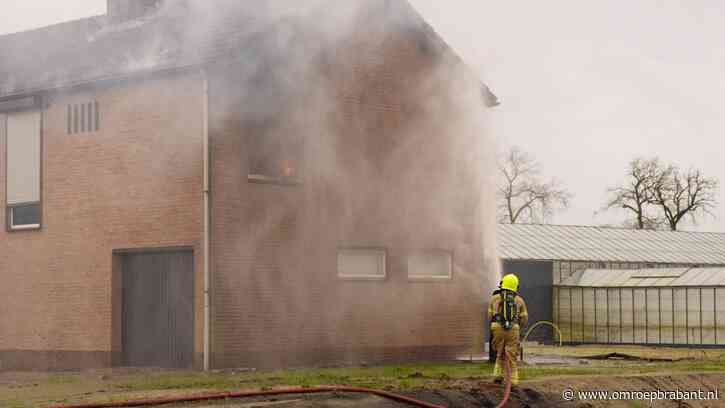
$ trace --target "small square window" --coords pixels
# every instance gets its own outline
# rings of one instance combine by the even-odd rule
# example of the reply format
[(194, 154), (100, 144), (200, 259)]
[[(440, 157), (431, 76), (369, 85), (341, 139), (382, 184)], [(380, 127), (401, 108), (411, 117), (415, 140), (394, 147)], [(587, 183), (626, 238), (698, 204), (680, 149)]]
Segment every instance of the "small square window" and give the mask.
[(274, 180), (282, 182), (298, 182), (300, 179), (300, 161), (299, 156), (301, 149), (300, 138), (283, 140), (282, 138), (258, 136), (251, 138), (250, 149), (250, 167), (249, 171), (250, 181), (255, 181)]
[(20, 230), (39, 229), (41, 225), (41, 207), (39, 203), (33, 204), (25, 204), (12, 206), (8, 208), (8, 224), (10, 230)]
[(363, 279), (384, 279), (386, 276), (386, 252), (382, 249), (339, 249), (337, 256), (337, 262), (338, 276), (342, 278)]
[(412, 279), (450, 279), (452, 276), (452, 253), (445, 251), (426, 251), (413, 254), (408, 257), (407, 265), (408, 271), (408, 277)]

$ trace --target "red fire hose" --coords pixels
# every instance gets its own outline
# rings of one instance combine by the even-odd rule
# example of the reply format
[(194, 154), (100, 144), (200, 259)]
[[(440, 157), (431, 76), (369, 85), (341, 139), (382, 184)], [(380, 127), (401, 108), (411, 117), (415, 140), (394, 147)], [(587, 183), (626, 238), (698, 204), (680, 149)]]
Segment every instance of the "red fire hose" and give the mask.
[(508, 401), (510, 396), (511, 386), (511, 378), (512, 374), (511, 369), (511, 364), (508, 357), (505, 352), (502, 355), (503, 362), (505, 374), (505, 380), (504, 378), (505, 384), (504, 395), (502, 401), (498, 404), (496, 408), (503, 408)]
[(58, 405), (49, 408), (109, 408), (153, 406), (175, 403), (196, 402), (237, 398), (261, 397), (282, 395), (322, 393), (329, 392), (366, 393), (403, 403), (424, 408), (445, 408), (445, 407), (428, 403), (404, 396), (383, 391), (356, 387), (338, 386), (322, 386), (324, 387), (306, 388), (293, 388), (267, 391), (247, 392), (232, 392), (209, 394), (201, 396), (189, 397), (179, 397), (118, 402), (104, 403), (95, 403), (75, 405)]

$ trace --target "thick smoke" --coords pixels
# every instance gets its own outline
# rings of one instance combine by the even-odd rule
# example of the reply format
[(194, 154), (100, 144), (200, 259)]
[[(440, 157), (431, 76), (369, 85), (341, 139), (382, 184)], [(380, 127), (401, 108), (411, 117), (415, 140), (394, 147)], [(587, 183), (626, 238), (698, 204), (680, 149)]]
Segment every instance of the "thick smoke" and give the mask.
[[(271, 322), (261, 316), (254, 318), (262, 329), (252, 334), (228, 328), (215, 319), (216, 331), (248, 337), (249, 345), (268, 344), (270, 349), (305, 352), (313, 346), (300, 339), (316, 336), (319, 348), (347, 350), (344, 359), (356, 362), (355, 343), (402, 347), (416, 344), (424, 336), (427, 343), (450, 341), (434, 333), (443, 321), (470, 318), (470, 313), (483, 313), (484, 302), (498, 280), (493, 195), (493, 143), (487, 131), (480, 81), (444, 45), (430, 39), (429, 27), (415, 19), (403, 1), (306, 1), (279, 0), (251, 6), (246, 2), (212, 2), (199, 0), (184, 2), (193, 21), (178, 36), (190, 58), (205, 58), (194, 53), (223, 32), (232, 41), (243, 39), (231, 85), (245, 89), (240, 99), (227, 105), (229, 119), (252, 123), (272, 134), (297, 136), (304, 140), (303, 194), (270, 194), (265, 199), (278, 202), (251, 204), (248, 226), (225, 236), (242, 255), (263, 266), (248, 272), (245, 289), (252, 291), (262, 314), (282, 320)], [(319, 260), (329, 258), (329, 247), (352, 245), (385, 246), (398, 253), (423, 248), (439, 248), (453, 251), (455, 290), (443, 295), (443, 289), (401, 284), (371, 290), (368, 283), (331, 285), (329, 277), (298, 276), (303, 272), (335, 269)], [(387, 310), (412, 295), (418, 305), (399, 329), (385, 326)], [(420, 52), (434, 55), (434, 63), (405, 65), (405, 59)], [(234, 271), (214, 270), (216, 286), (241, 284), (226, 276)], [(480, 347), (482, 334), (473, 329), (468, 334), (472, 350)], [(216, 310), (234, 307), (236, 300), (216, 297)], [(215, 348), (227, 353), (243, 351), (216, 341)], [(440, 296), (457, 297), (446, 306), (436, 306)], [(163, 12), (172, 15), (179, 2), (168, 2)], [(238, 24), (240, 17), (247, 23), (230, 32), (227, 24)], [(393, 265), (391, 273), (405, 272), (404, 265)], [(283, 293), (280, 298), (266, 299), (264, 293)], [(268, 259), (276, 259), (276, 266), (266, 269)], [(294, 237), (321, 241), (314, 243), (301, 242)]]
[[(480, 82), (403, 0), (277, 0), (258, 2), (234, 0), (165, 0), (159, 9), (138, 19), (116, 23), (94, 20), (83, 40), (100, 50), (111, 46), (117, 37), (136, 34), (141, 41), (116, 56), (113, 72), (96, 72), (92, 54), (84, 67), (89, 78), (162, 70), (172, 65), (195, 66), (207, 61), (234, 61), (205, 64), (212, 87), (213, 108), (211, 117), (213, 153), (223, 157), (228, 147), (240, 154), (246, 146), (242, 136), (257, 130), (279, 137), (299, 138), (303, 146), (302, 187), (250, 187), (244, 176), (250, 163), (216, 171), (238, 175), (238, 191), (212, 191), (213, 200), (245, 203), (211, 215), (232, 221), (213, 231), (212, 240), (223, 240), (226, 249), (212, 255), (217, 259), (249, 260), (250, 270), (240, 270), (212, 261), (212, 351), (223, 357), (253, 352), (264, 343), (270, 350), (307, 352), (311, 349), (342, 350), (347, 361), (356, 361), (355, 345), (407, 348), (423, 341), (428, 345), (469, 344), (480, 349), (483, 324), (463, 330), (445, 320), (470, 323), (472, 314), (483, 318), (483, 305), (499, 278), (495, 240), (493, 142), (488, 133)], [(409, 283), (401, 260), (390, 265), (390, 282), (339, 282), (322, 273), (336, 270), (331, 249), (350, 245), (389, 247), (392, 260), (417, 249), (442, 249), (453, 252), (453, 283)], [(260, 328), (250, 333), (225, 322), (226, 314), (241, 310), (249, 314), (243, 318)], [(48, 74), (60, 85), (70, 82), (69, 69), (59, 68)], [(405, 321), (396, 321), (394, 311), (399, 301), (407, 305)], [(453, 341), (445, 335), (450, 327), (462, 332)], [(285, 365), (288, 357), (269, 354), (266, 359), (281, 358), (277, 365)], [(243, 129), (238, 133), (220, 131), (227, 127)], [(216, 366), (235, 363), (212, 361)]]

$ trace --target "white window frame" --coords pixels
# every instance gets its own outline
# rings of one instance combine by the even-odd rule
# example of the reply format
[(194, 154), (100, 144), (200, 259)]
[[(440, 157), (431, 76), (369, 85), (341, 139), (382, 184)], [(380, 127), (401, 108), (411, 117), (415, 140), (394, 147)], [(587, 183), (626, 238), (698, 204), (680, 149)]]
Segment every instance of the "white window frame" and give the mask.
[[(343, 247), (338, 249), (336, 254), (337, 264), (337, 277), (344, 280), (385, 280), (387, 277), (387, 252), (384, 248), (364, 247)], [(352, 252), (374, 254), (379, 256), (378, 263), (378, 267), (383, 271), (382, 275), (351, 275), (342, 273), (340, 269), (340, 256), (346, 252), (354, 253)]]
[[(429, 250), (423, 250), (417, 251), (408, 255), (406, 261), (407, 276), (409, 280), (414, 281), (451, 281), (453, 277), (454, 253), (451, 251), (439, 249), (431, 249)], [(448, 274), (444, 276), (442, 275), (437, 276), (431, 275), (418, 275), (414, 274), (414, 265), (412, 265), (416, 257), (430, 255), (433, 254), (447, 256), (448, 262)]]
[[(0, 135), (4, 136), (5, 150), (5, 198), (5, 209), (6, 231), (11, 232), (37, 230), (42, 228), (42, 214), (43, 208), (42, 203), (43, 151), (43, 111), (38, 107), (39, 99), (35, 97), (30, 97), (20, 100), (10, 108), (16, 108), (0, 111), (0, 113), (3, 117), (0, 123), (4, 128), (0, 130)], [(8, 179), (10, 176), (8, 160), (8, 154), (9, 122), (10, 114), (37, 113), (39, 121), (39, 131), (38, 138), (40, 153), (38, 165), (39, 178), (38, 183), (38, 201), (22, 203), (10, 203), (8, 196), (9, 192)], [(38, 205), (40, 213), (39, 219), (40, 223), (14, 225), (14, 212), (17, 207), (29, 206), (30, 205)]]
[[(21, 207), (24, 205), (16, 205), (12, 206), (8, 206), (8, 228), (12, 231), (34, 230), (42, 228), (40, 223), (30, 224), (21, 224), (15, 225), (14, 220), (14, 211), (17, 207)], [(40, 203), (33, 203), (25, 205), (37, 205), (41, 208), (38, 209), (42, 212), (42, 207)], [(42, 214), (41, 217), (42, 220)]]

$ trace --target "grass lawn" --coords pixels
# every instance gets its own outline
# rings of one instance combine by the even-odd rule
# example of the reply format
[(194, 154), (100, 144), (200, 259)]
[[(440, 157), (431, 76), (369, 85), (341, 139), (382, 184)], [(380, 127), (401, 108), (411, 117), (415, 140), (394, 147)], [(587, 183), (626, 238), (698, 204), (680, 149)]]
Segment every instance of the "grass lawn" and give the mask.
[[(105, 370), (58, 374), (38, 373), (23, 373), (14, 377), (12, 372), (0, 374), (0, 406), (12, 408), (39, 407), (63, 403), (104, 402), (175, 395), (185, 395), (211, 391), (255, 390), (289, 386), (310, 387), (320, 385), (346, 385), (400, 391), (419, 389), (459, 389), (491, 378), (492, 366), (487, 363), (457, 363), (394, 365), (376, 367), (307, 369), (264, 372), (203, 372), (155, 370)], [(725, 372), (725, 352), (706, 352), (687, 350), (675, 350), (673, 356), (692, 359), (669, 363), (619, 362), (593, 362), (589, 364), (558, 366), (523, 366), (520, 373), (522, 381), (533, 381), (552, 377), (603, 376), (627, 375)], [(533, 350), (529, 348), (526, 353), (542, 353), (569, 356), (598, 354), (595, 348), (568, 347)], [(648, 348), (643, 356), (670, 356), (667, 350), (656, 352)], [(638, 350), (618, 347), (616, 351), (636, 355)], [(606, 352), (615, 351), (607, 347)]]

